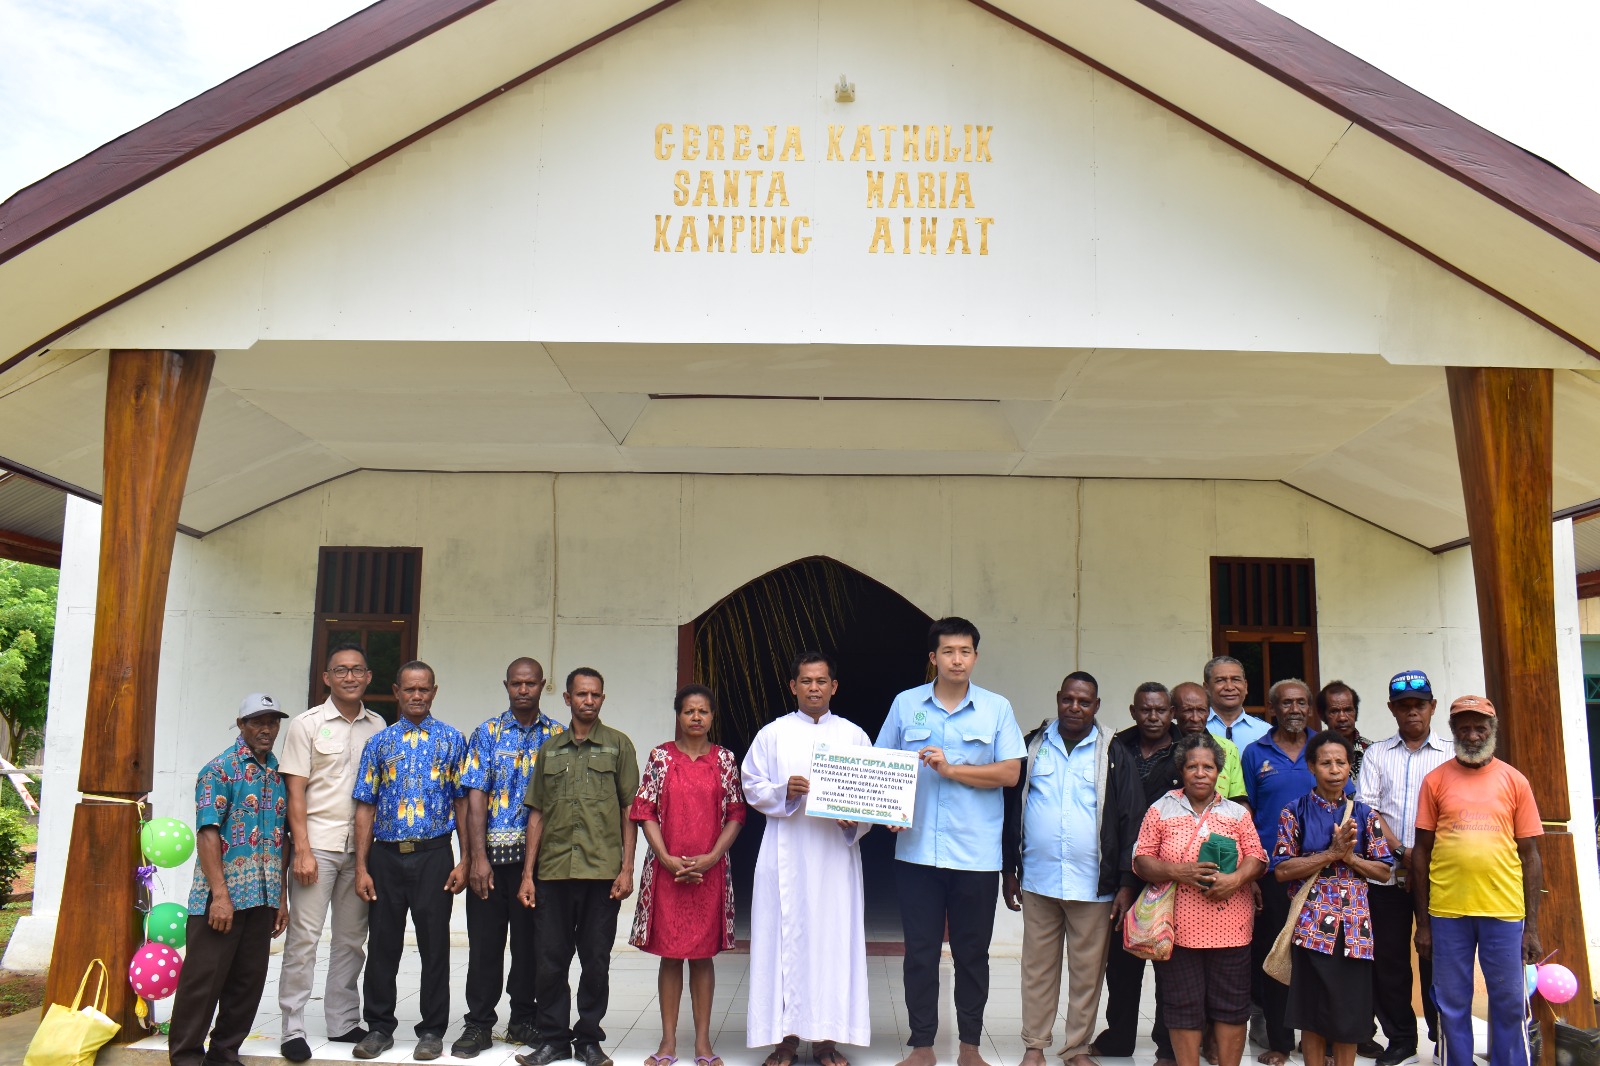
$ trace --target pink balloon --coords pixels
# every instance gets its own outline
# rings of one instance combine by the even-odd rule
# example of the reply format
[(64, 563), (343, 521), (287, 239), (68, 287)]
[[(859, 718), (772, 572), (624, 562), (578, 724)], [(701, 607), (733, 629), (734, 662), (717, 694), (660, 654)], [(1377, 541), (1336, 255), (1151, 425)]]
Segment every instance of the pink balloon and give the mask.
[(1539, 967), (1537, 988), (1540, 995), (1548, 1002), (1554, 1004), (1564, 1003), (1574, 998), (1578, 990), (1578, 983), (1575, 976), (1569, 968), (1559, 964), (1547, 964)]
[(164, 999), (172, 995), (176, 990), (183, 961), (182, 957), (169, 946), (147, 941), (135, 953), (128, 970), (130, 985), (139, 996), (152, 1001)]

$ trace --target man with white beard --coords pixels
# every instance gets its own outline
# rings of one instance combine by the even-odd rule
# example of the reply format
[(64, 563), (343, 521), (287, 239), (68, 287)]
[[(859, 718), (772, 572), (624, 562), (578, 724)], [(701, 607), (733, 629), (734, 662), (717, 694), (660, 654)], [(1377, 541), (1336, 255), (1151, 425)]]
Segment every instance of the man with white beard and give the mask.
[(1496, 710), (1485, 696), (1462, 696), (1450, 706), (1449, 719), (1456, 756), (1426, 775), (1419, 798), (1413, 868), (1417, 906), (1416, 946), (1420, 956), (1433, 959), (1434, 992), (1438, 1008), (1444, 1066), (1473, 1066), (1472, 1010), (1475, 954), (1483, 974), (1488, 995), (1490, 1066), (1529, 1066), (1523, 964), (1540, 962), (1541, 950), (1537, 928), (1542, 869), (1537, 839), (1543, 828), (1529, 782), (1520, 772), (1495, 756)]
[(763, 1066), (793, 1066), (801, 1039), (812, 1041), (812, 1060), (822, 1066), (850, 1066), (837, 1043), (865, 1046), (870, 1040), (861, 861), (858, 844), (871, 825), (807, 816), (806, 807), (814, 744), (870, 746), (871, 740), (860, 727), (831, 713), (830, 702), (838, 688), (833, 660), (819, 652), (802, 652), (794, 663), (790, 685), (799, 709), (764, 726), (755, 737), (741, 767), (746, 803), (767, 817), (753, 878), (747, 1047), (776, 1045)]

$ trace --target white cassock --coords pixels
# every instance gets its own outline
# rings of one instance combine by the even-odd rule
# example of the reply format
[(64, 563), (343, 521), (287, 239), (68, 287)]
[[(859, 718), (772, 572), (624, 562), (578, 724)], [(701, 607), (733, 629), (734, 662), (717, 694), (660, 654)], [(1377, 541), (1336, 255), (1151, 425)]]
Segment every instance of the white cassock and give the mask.
[(746, 803), (767, 817), (754, 874), (748, 1005), (748, 1047), (774, 1045), (787, 1036), (865, 1046), (871, 1042), (863, 917), (862, 863), (857, 843), (870, 825), (846, 832), (834, 819), (805, 816), (805, 797), (787, 800), (787, 781), (792, 776), (810, 776), (813, 745), (821, 740), (833, 745), (871, 745), (871, 740), (860, 727), (829, 712), (816, 721), (798, 710), (767, 724), (755, 737), (741, 767)]

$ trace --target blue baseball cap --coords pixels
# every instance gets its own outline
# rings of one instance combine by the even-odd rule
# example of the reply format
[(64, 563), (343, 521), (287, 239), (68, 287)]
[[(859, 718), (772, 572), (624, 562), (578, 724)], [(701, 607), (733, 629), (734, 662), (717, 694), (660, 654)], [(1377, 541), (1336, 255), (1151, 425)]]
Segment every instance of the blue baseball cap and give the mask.
[(1426, 700), (1434, 700), (1434, 696), (1428, 676), (1422, 670), (1406, 670), (1394, 675), (1389, 682), (1389, 702), (1410, 698), (1418, 698)]

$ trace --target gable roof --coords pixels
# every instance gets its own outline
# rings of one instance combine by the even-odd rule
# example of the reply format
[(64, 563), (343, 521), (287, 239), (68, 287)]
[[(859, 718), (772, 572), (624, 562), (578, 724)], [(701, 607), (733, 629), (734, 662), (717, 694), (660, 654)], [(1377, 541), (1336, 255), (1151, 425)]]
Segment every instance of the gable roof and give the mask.
[[(969, 1), (1114, 77), (1494, 295), (1594, 356), (1600, 352), (1600, 310), (1588, 296), (1600, 280), (1600, 196), (1556, 167), (1469, 121), (1254, 0), (1091, 0), (1069, 5), (1047, 0)], [(311, 159), (284, 152), (281, 179), (238, 188), (231, 209), (173, 236), (152, 233), (147, 247), (90, 277), (76, 263), (72, 298), (5, 317), (0, 329), (0, 372), (84, 321), (211, 254), (506, 90), (678, 1), (666, 0), (642, 9), (624, 0), (591, 0), (580, 17), (547, 0), (382, 0), (189, 101), (13, 195), (0, 206), (0, 275), (30, 259), (29, 276), (63, 266), (95, 233), (97, 223), (120, 225), (119, 208), (138, 198), (141, 219), (157, 221), (192, 198), (181, 177), (215, 181), (205, 163), (276, 120), (301, 112), (314, 133), (317, 106), (346, 93), (350, 119), (373, 118), (372, 90), (393, 89), (421, 66), (470, 54), (483, 59), (477, 76), (438, 79), (394, 102), (398, 122), (334, 146), (336, 158)], [(526, 44), (513, 55), (490, 55), (494, 39), (527, 34), (540, 61), (528, 68)], [(56, 254), (29, 255), (60, 243)]]

